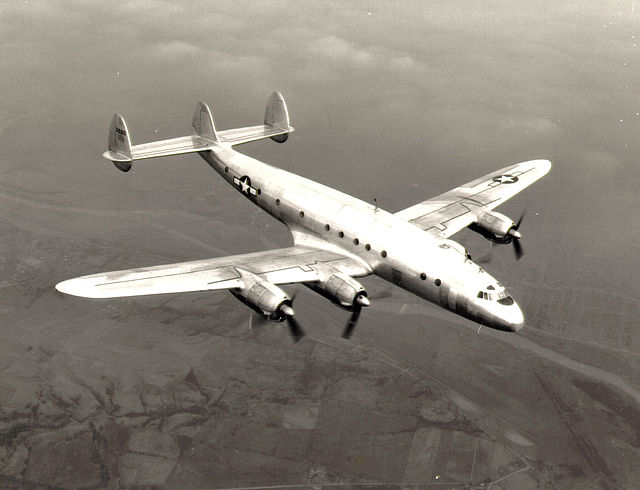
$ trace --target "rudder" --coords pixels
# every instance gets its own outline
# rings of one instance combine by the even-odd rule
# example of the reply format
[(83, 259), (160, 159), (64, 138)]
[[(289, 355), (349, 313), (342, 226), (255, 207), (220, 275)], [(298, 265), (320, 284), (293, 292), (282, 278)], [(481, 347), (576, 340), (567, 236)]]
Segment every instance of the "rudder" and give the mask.
[[(274, 91), (268, 100), (265, 111), (264, 124), (282, 130), (290, 131), (290, 124), (289, 115), (285, 101), (281, 93), (277, 91)], [(272, 140), (283, 144), (288, 138), (288, 133), (285, 133), (270, 137)]]
[(132, 147), (129, 132), (124, 118), (119, 114), (115, 114), (112, 119), (109, 130), (108, 137), (108, 151), (103, 155), (113, 162), (116, 167), (122, 171), (127, 172), (131, 169), (132, 155)]
[(216, 133), (213, 117), (210, 109), (205, 102), (200, 101), (197, 106), (192, 119), (192, 127), (195, 134), (211, 142), (217, 142), (218, 140)]

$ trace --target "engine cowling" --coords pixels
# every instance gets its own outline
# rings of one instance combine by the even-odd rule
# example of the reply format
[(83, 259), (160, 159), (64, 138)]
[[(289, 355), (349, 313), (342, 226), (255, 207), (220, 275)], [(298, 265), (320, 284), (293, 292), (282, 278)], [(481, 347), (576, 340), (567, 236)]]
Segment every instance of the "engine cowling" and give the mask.
[(487, 211), (478, 217), (477, 222), (469, 226), (471, 229), (480, 233), (487, 238), (495, 242), (502, 243), (509, 243), (514, 237), (519, 238), (519, 235), (515, 227), (515, 223), (508, 217), (500, 213), (491, 211)]
[(283, 321), (284, 319), (293, 315), (292, 304), (291, 298), (281, 289), (277, 286), (251, 272), (238, 269), (242, 277), (245, 287), (232, 289), (230, 291), (234, 296), (257, 312), (268, 316), (270, 320), (279, 321)]
[(351, 310), (355, 307), (368, 305), (366, 290), (361, 284), (350, 276), (339, 271), (327, 275), (318, 282), (310, 283), (305, 283), (306, 286), (331, 300), (335, 304), (347, 310)]

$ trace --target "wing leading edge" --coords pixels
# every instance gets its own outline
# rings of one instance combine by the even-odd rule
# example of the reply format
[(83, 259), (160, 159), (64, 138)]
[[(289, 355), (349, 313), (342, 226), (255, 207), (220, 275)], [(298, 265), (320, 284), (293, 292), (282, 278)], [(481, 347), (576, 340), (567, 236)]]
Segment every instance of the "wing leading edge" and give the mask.
[(319, 277), (318, 271), (313, 266), (319, 263), (323, 263), (351, 276), (364, 276), (372, 271), (355, 259), (333, 252), (307, 247), (296, 246), (254, 253), (141, 268), (101, 273), (68, 280), (55, 285), (58, 291), (77, 296), (92, 298), (110, 298), (213, 290), (239, 288), (244, 285), (238, 268), (248, 270), (274, 284), (283, 284), (318, 281)]
[(435, 197), (405, 209), (394, 215), (417, 226), (441, 238), (447, 238), (464, 228), (477, 221), (479, 215), (488, 210), (492, 210), (530, 185), (548, 173), (552, 164), (547, 160), (532, 160), (503, 168)]

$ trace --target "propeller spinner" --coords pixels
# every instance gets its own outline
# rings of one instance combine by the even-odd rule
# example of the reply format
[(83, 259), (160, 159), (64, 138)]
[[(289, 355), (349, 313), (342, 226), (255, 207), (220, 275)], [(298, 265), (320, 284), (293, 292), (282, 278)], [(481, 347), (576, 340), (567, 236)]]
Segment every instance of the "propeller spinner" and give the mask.
[(353, 305), (353, 310), (351, 315), (346, 325), (342, 335), (342, 338), (346, 339), (350, 338), (356, 325), (360, 315), (363, 307), (368, 307), (370, 304), (370, 300), (363, 294), (357, 295)]

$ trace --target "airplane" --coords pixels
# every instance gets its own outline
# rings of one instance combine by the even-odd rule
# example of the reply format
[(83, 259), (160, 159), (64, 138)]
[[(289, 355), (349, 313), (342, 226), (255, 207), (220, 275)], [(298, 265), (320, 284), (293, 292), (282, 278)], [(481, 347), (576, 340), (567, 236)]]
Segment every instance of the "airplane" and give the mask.
[(115, 113), (109, 129), (108, 150), (102, 155), (122, 171), (127, 173), (138, 160), (196, 152), (241, 195), (286, 225), (292, 236), (293, 246), (253, 253), (94, 274), (60, 282), (55, 288), (62, 293), (89, 298), (112, 298), (227, 289), (237, 298), (264, 317), (275, 322), (287, 322), (295, 342), (305, 334), (294, 315), (293, 300), (279, 285), (302, 283), (340, 307), (352, 313), (341, 336), (350, 338), (362, 310), (371, 304), (367, 289), (356, 279), (373, 274), (447, 310), (485, 326), (504, 331), (519, 331), (525, 324), (523, 312), (506, 288), (472, 259), (465, 247), (448, 237), (468, 227), (495, 243), (512, 243), (518, 259), (522, 255), (520, 223), (492, 210), (548, 173), (551, 167), (549, 160), (532, 160), (505, 167), (444, 193), (393, 214), (373, 205), (329, 187), (262, 162), (233, 150), (235, 146), (268, 138), (283, 144), (293, 130), (284, 98), (279, 92), (273, 92), (267, 102), (263, 125), (216, 131), (211, 111), (205, 102), (198, 103), (192, 121), (192, 135), (131, 146), (130, 134), (123, 116)]

